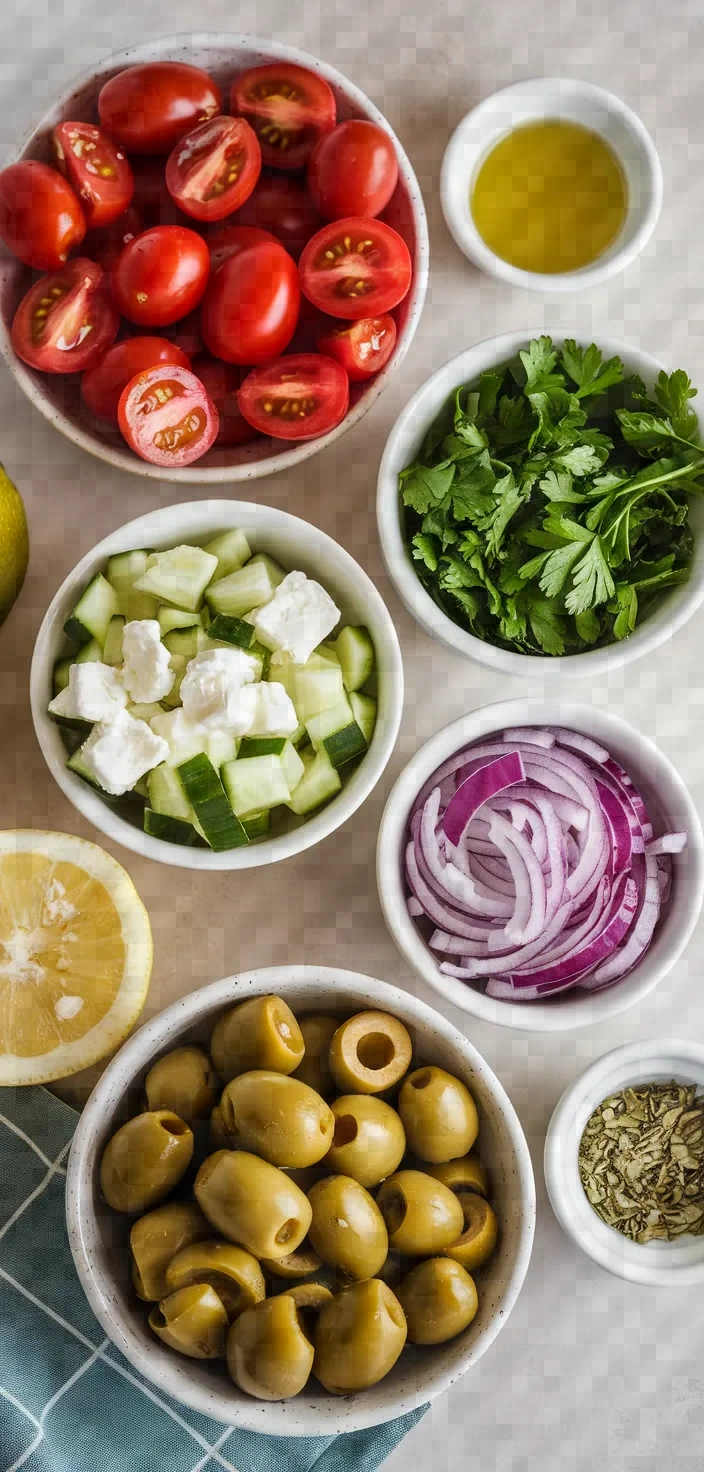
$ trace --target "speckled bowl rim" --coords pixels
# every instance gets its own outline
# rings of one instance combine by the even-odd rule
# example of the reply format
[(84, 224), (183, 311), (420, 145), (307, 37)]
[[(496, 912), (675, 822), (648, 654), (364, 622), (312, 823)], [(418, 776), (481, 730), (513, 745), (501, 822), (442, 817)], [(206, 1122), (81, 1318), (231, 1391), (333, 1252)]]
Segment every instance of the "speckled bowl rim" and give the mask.
[[(504, 1326), (520, 1292), (530, 1260), (535, 1228), (536, 1197), (531, 1157), (521, 1124), (505, 1089), (483, 1057), (462, 1034), (438, 1012), (413, 995), (375, 978), (338, 968), (294, 965), (259, 969), (224, 978), (177, 1001), (133, 1035), (108, 1066), (81, 1115), (68, 1161), (66, 1198), (69, 1241), (79, 1278), (94, 1313), (116, 1347), (152, 1385), (204, 1415), (247, 1429), (275, 1435), (325, 1435), (365, 1429), (417, 1409), (446, 1390), (477, 1362)], [(457, 1340), (435, 1348), (434, 1356), (452, 1361), (436, 1372), (417, 1373), (413, 1384), (399, 1393), (391, 1393), (388, 1381), (350, 1398), (329, 1397), (262, 1403), (234, 1393), (224, 1404), (222, 1396), (193, 1384), (187, 1367), (157, 1345), (147, 1354), (132, 1331), (114, 1288), (96, 1263), (97, 1226), (92, 1195), (93, 1173), (116, 1106), (130, 1083), (157, 1056), (206, 1014), (252, 995), (276, 992), (283, 996), (309, 994), (316, 1011), (320, 1009), (319, 993), (330, 989), (332, 1005), (338, 1005), (338, 993), (346, 994), (352, 1004), (385, 1009), (436, 1038), (439, 1052), (484, 1094), (494, 1109), (493, 1127), (501, 1132), (505, 1173), (514, 1179), (518, 1224), (514, 1255), (487, 1327), (459, 1354)]]

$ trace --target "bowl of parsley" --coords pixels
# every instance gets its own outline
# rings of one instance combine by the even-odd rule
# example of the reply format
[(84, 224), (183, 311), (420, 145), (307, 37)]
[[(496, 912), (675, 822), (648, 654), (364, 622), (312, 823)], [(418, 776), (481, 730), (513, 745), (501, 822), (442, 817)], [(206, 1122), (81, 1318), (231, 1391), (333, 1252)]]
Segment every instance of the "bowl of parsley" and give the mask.
[(533, 676), (596, 675), (649, 653), (679, 629), (704, 600), (704, 447), (692, 401), (696, 392), (684, 370), (669, 373), (658, 360), (614, 338), (590, 345), (523, 332), (488, 339), (454, 358), (423, 384), (401, 413), (389, 437), (379, 471), (377, 510), (380, 539), (387, 568), (404, 603), (422, 627), (452, 649), (503, 673)]

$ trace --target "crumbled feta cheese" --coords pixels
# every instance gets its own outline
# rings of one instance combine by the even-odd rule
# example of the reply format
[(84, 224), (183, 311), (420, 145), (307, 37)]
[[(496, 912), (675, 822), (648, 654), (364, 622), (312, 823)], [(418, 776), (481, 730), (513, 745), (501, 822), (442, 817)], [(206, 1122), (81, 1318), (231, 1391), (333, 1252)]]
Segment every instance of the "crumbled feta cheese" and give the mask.
[(50, 713), (72, 719), (78, 718), (91, 722), (106, 719), (127, 705), (127, 696), (118, 670), (97, 661), (72, 664), (69, 673), (69, 686), (51, 701), (48, 708)]
[(54, 1005), (54, 1009), (57, 1019), (62, 1020), (71, 1020), (80, 1012), (84, 1004), (84, 999), (78, 996), (62, 996), (55, 1001)]
[(242, 690), (242, 712), (243, 720), (249, 713), (250, 723), (245, 734), (252, 736), (290, 736), (297, 728), (299, 723), (293, 703), (283, 685), (277, 682), (265, 681)]
[(272, 651), (283, 651), (290, 654), (295, 663), (304, 664), (315, 649), (331, 632), (340, 618), (340, 613), (332, 599), (322, 586), (299, 571), (293, 571), (286, 576), (277, 588), (272, 599), (256, 612), (255, 627), (257, 639)]
[(145, 704), (159, 701), (170, 693), (176, 676), (171, 668), (169, 652), (161, 641), (161, 631), (157, 620), (144, 619), (126, 622), (123, 632), (123, 682), (132, 702)]
[(242, 726), (240, 704), (243, 687), (252, 683), (260, 671), (260, 661), (242, 649), (233, 647), (208, 650), (199, 653), (189, 662), (181, 686), (181, 698), (184, 712), (189, 721), (204, 728), (223, 727), (237, 735), (245, 735), (247, 726)]
[(122, 708), (111, 719), (98, 722), (80, 751), (81, 758), (102, 789), (112, 795), (122, 795), (133, 788), (138, 780), (167, 757), (169, 750), (167, 742), (154, 733), (146, 723), (135, 719)]

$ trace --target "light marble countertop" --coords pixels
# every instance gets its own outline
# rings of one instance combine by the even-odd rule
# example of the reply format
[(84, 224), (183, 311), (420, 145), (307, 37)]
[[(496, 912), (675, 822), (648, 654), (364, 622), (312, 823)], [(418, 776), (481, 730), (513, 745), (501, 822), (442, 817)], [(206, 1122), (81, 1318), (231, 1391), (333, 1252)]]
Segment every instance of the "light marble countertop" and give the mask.
[[(345, 829), (293, 862), (228, 878), (159, 867), (110, 845), (132, 876), (152, 916), (156, 961), (146, 1017), (186, 991), (233, 971), (291, 961), (334, 964), (373, 974), (437, 1000), (403, 965), (386, 931), (371, 877), (376, 834), (385, 795), (408, 756), (433, 733), (465, 710), (515, 694), (541, 694), (539, 682), (500, 679), (433, 644), (403, 611), (383, 572), (374, 522), (375, 475), (386, 436), (403, 403), (436, 366), (472, 342), (510, 330), (563, 331), (580, 338), (624, 336), (704, 384), (704, 287), (702, 277), (704, 118), (704, 13), (696, 0), (565, 0), (498, 0), (480, 5), (474, 0), (328, 0), (289, 5), (283, 0), (210, 0), (201, 18), (206, 27), (275, 37), (323, 56), (359, 84), (386, 113), (415, 165), (428, 207), (431, 237), (431, 281), (420, 329), (400, 373), (369, 415), (344, 439), (293, 472), (250, 485), (243, 495), (292, 510), (339, 539), (379, 583), (397, 625), (405, 659), (407, 694), (401, 737), (384, 781)], [(702, 1036), (704, 932), (701, 924), (681, 963), (639, 1008), (577, 1033), (544, 1037), (481, 1025), (444, 1007), (499, 1073), (517, 1108), (531, 1144), (539, 1191), (538, 1232), (526, 1285), (508, 1324), (479, 1366), (445, 1396), (388, 1461), (389, 1472), (432, 1464), (437, 1472), (593, 1472), (698, 1472), (704, 1463), (704, 1316), (696, 1296), (630, 1286), (594, 1267), (562, 1234), (545, 1199), (541, 1159), (545, 1127), (562, 1089), (595, 1057), (624, 1041), (657, 1035)], [(623, 96), (651, 129), (663, 161), (667, 196), (659, 227), (641, 259), (625, 274), (587, 296), (551, 302), (480, 277), (455, 248), (441, 219), (438, 171), (448, 134), (470, 105), (499, 86), (537, 74), (570, 75), (598, 82)], [(20, 603), (0, 632), (0, 812), (2, 825), (58, 828), (95, 838), (51, 781), (33, 736), (28, 701), (29, 660), (36, 630), (54, 590), (79, 557), (113, 528), (155, 506), (186, 498), (166, 485), (116, 473), (74, 449), (33, 412), (4, 370), (0, 375), (0, 457), (25, 496), (31, 525), (33, 559)], [(0, 157), (63, 83), (108, 52), (137, 40), (193, 27), (193, 7), (184, 0), (155, 0), (147, 10), (134, 4), (5, 0), (0, 13)], [(664, 748), (704, 807), (703, 644), (697, 618), (658, 653), (588, 687), (574, 679), (564, 685), (564, 698), (593, 701), (633, 721)]]

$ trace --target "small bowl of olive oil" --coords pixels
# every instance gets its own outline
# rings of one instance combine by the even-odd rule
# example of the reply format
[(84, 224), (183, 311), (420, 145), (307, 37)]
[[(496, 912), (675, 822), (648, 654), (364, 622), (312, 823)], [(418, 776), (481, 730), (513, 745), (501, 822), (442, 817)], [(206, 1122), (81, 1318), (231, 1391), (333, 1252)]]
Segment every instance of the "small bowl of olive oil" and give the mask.
[(540, 78), (515, 84), (484, 100), (462, 120), (448, 144), (442, 165), (441, 194), (446, 223), (459, 247), (481, 270), (513, 285), (543, 292), (584, 290), (600, 284), (632, 262), (646, 244), (657, 222), (662, 202), (662, 171), (657, 151), (641, 120), (623, 101), (593, 84), (558, 78)]

